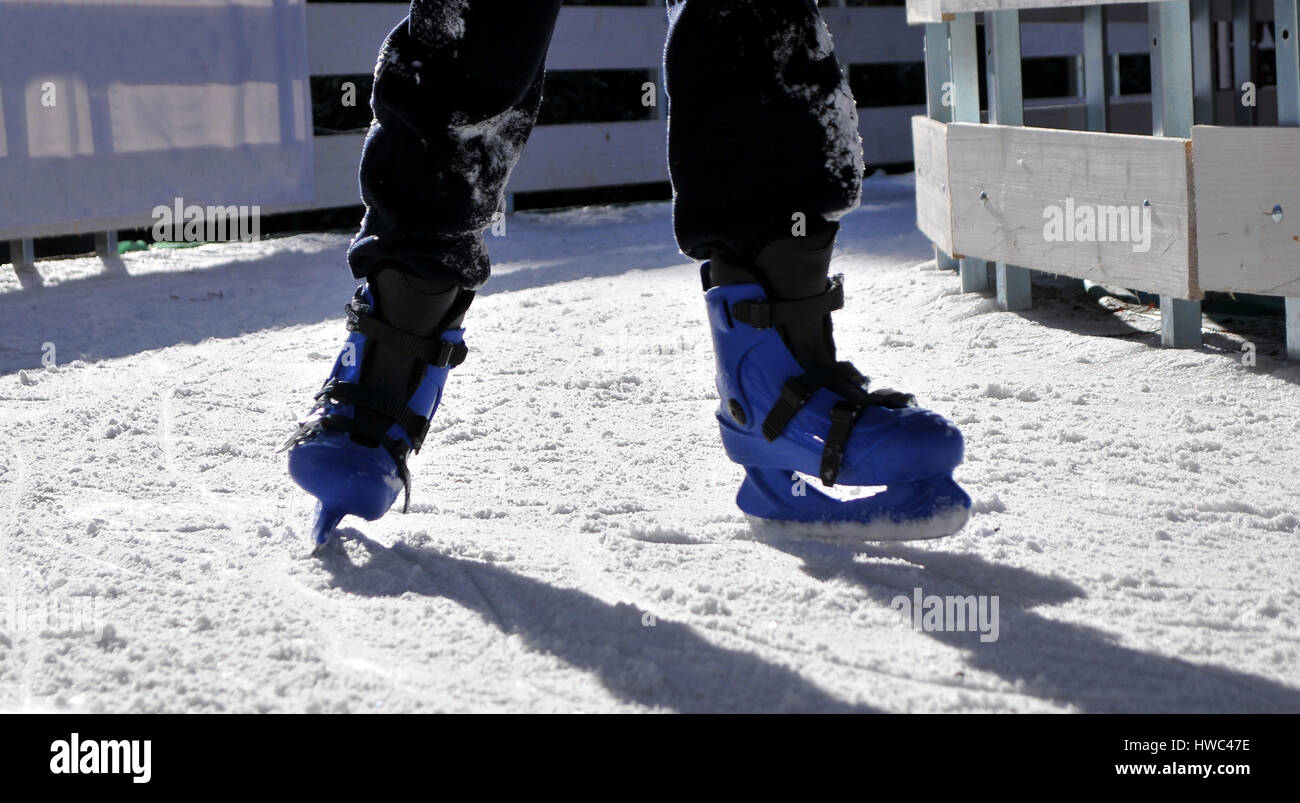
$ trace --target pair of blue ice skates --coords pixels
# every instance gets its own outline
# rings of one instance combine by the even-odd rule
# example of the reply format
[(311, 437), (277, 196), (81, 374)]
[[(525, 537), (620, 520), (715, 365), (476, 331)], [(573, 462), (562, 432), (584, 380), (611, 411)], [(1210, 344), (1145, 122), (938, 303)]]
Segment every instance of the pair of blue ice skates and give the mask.
[[(868, 389), (868, 380), (849, 363), (836, 360), (829, 315), (845, 303), (842, 276), (827, 277), (833, 237), (793, 238), (771, 242), (748, 263), (715, 256), (701, 268), (716, 361), (719, 428), (727, 456), (746, 470), (735, 502), (757, 527), (793, 537), (811, 537), (847, 543), (935, 538), (957, 532), (969, 517), (970, 499), (951, 476), (963, 457), (963, 436), (948, 419), (917, 406), (909, 393)], [(421, 288), (398, 272), (386, 269), (360, 288), (347, 308), (349, 335), (313, 410), (286, 444), (291, 478), (319, 501), (313, 532), (314, 543), (322, 546), (345, 515), (377, 520), (404, 492), (409, 503), (408, 455), (419, 451), (440, 403), (449, 373), (467, 356), (460, 322), (474, 294), (455, 288)], [(875, 486), (884, 490), (855, 498), (840, 498), (818, 489), (815, 477), (824, 486)]]

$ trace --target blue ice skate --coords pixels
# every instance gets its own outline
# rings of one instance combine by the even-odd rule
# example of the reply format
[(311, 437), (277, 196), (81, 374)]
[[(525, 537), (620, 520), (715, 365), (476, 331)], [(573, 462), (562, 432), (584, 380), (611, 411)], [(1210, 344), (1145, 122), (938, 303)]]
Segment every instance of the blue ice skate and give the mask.
[[(746, 468), (746, 477), (736, 498), (739, 508), (759, 525), (780, 524), (776, 533), (841, 541), (890, 541), (940, 537), (958, 531), (969, 517), (970, 499), (951, 477), (963, 456), (963, 438), (955, 426), (943, 417), (917, 406), (910, 395), (890, 390), (868, 391), (866, 378), (848, 362), (832, 362), (809, 369), (796, 360), (779, 328), (825, 320), (824, 340), (830, 342), (829, 313), (843, 306), (842, 276), (825, 281), (824, 293), (791, 300), (770, 301), (764, 285), (756, 282), (711, 286), (708, 262), (704, 267), (706, 296), (717, 365), (717, 385), (721, 403), (717, 413), (723, 444), (730, 459)], [(818, 476), (824, 485), (886, 486), (886, 490), (869, 497), (840, 500), (818, 490), (800, 475)]]
[[(315, 396), (316, 406), (282, 448), (289, 450), (289, 473), (296, 483), (319, 500), (312, 532), (317, 551), (328, 542), (330, 533), (347, 514), (373, 521), (385, 514), (402, 491), (409, 507), (410, 483), (407, 454), (419, 451), (441, 399), (450, 369), (462, 363), (467, 353), (461, 328), (444, 329), (430, 337), (417, 336), (380, 318), (370, 286), (361, 286), (346, 309), (349, 334), (326, 383)], [(379, 347), (386, 349), (388, 389), (371, 364)], [(465, 300), (456, 308), (462, 314), (469, 301)], [(394, 393), (393, 384), (404, 389)]]

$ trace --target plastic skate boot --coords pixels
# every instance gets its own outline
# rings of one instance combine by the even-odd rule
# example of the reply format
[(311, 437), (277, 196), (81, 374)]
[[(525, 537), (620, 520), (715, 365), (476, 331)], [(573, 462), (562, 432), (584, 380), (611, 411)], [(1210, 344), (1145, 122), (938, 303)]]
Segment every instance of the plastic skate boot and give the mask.
[(315, 395), (316, 405), (281, 449), (289, 452), (289, 473), (296, 483), (319, 500), (311, 534), (318, 551), (344, 516), (353, 515), (370, 521), (380, 518), (405, 491), (404, 511), (409, 504), (410, 486), (407, 455), (419, 451), (441, 400), (450, 370), (463, 362), (467, 354), (460, 323), (474, 295), (457, 287), (437, 287), (386, 268), (358, 289), (346, 308), (348, 336), (325, 384)]
[[(970, 498), (951, 477), (963, 457), (963, 438), (954, 423), (917, 405), (910, 393), (868, 389), (868, 379), (849, 363), (836, 360), (829, 313), (844, 306), (843, 276), (827, 277), (834, 232), (771, 242), (748, 265), (715, 257), (701, 267), (715, 352), (720, 409), (716, 413), (728, 458), (745, 467), (746, 474), (736, 504), (757, 524), (786, 524), (777, 531), (838, 541), (890, 541), (940, 537), (958, 531), (969, 518)], [(840, 501), (806, 482), (800, 475), (819, 477), (823, 485), (885, 486), (884, 492)]]

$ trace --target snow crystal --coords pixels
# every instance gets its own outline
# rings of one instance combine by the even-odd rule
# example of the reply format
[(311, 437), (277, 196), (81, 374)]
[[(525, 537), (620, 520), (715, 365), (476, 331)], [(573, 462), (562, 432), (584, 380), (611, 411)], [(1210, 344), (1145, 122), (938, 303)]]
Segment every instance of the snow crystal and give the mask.
[(466, 26), (464, 17), (469, 5), (469, 0), (441, 0), (437, 3), (421, 2), (416, 3), (411, 16), (410, 29), (412, 36), (419, 42), (432, 49), (442, 47), (465, 38)]
[[(811, 32), (804, 28), (792, 28), (776, 35), (772, 43), (777, 80), (783, 91), (806, 102), (820, 123), (824, 134), (823, 149), (826, 155), (824, 166), (827, 174), (843, 182), (844, 195), (851, 200), (845, 208), (826, 213), (827, 219), (838, 220), (860, 204), (862, 190), (860, 173), (863, 163), (863, 150), (856, 103), (849, 88), (846, 77), (842, 72), (837, 85), (827, 94), (826, 88), (800, 83), (790, 83), (787, 78), (792, 62), (796, 57), (814, 62), (833, 59), (833, 40), (824, 20), (819, 15)], [(811, 47), (807, 46), (810, 32), (814, 43)]]

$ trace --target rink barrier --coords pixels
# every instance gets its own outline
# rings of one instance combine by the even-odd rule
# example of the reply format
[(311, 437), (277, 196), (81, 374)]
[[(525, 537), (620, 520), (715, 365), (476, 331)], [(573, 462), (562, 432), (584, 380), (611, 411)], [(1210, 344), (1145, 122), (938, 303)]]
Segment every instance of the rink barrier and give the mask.
[[(659, 74), (661, 115), (650, 120), (547, 125), (536, 128), (510, 181), (509, 198), (513, 193), (667, 181), (662, 78)], [(561, 10), (547, 64), (550, 70), (645, 69), (660, 73), (666, 22), (660, 0), (650, 0), (645, 7), (568, 6)], [(313, 3), (306, 6), (309, 68), (313, 76), (365, 74), (372, 72), (379, 43), (408, 11), (407, 3)], [(845, 64), (912, 63), (923, 56), (923, 32), (907, 24), (905, 8), (897, 6), (844, 7), (840, 5), (820, 9), (835, 39), (837, 57)], [(319, 135), (314, 138), (314, 198), (303, 204), (262, 207), (265, 214), (354, 206), (360, 203), (357, 176), (362, 134)], [(858, 108), (867, 166), (911, 161), (911, 117), (926, 110), (924, 105)], [(32, 238), (97, 232), (100, 254), (116, 255), (116, 230), (149, 226), (152, 218), (139, 216), (97, 218), (0, 232), (0, 240), (9, 240), (20, 269), (32, 268)], [(1065, 19), (1026, 20), (1025, 57), (1078, 57), (1084, 44), (1076, 25)], [(1024, 113), (1029, 124), (1068, 127), (1080, 125), (1086, 111), (1081, 96), (1030, 100)], [(1108, 25), (1113, 71), (1117, 54), (1145, 52), (1145, 24), (1116, 20)], [(1144, 94), (1111, 98), (1111, 110), (1123, 126), (1140, 128), (1149, 124), (1149, 102)]]
[[(1084, 93), (1087, 131), (1024, 126), (1020, 70), (1021, 8), (1078, 7), (1076, 0), (908, 0), (908, 20), (925, 24), (928, 112), (912, 119), (918, 227), (935, 245), (938, 265), (958, 268), (963, 292), (995, 291), (1002, 309), (1026, 309), (1031, 303), (1031, 269), (1160, 294), (1162, 345), (1194, 348), (1201, 344), (1200, 300), (1207, 291), (1247, 292), (1285, 297), (1286, 355), (1300, 360), (1300, 147), (1300, 60), (1298, 0), (1274, 0), (1278, 127), (1253, 126), (1258, 112), (1229, 107), (1234, 126), (1197, 125), (1223, 116), (1212, 62), (1232, 74), (1232, 88), (1252, 79), (1254, 43), (1229, 57), (1225, 34), (1252, 35), (1254, 9), (1249, 1), (1167, 0), (1148, 4), (1147, 39), (1151, 61), (1151, 137), (1115, 133), (1113, 79), (1104, 2), (1082, 9)], [(1150, 217), (1150, 247), (1135, 251), (1132, 239), (1061, 241), (1046, 226), (1051, 207), (1135, 210)], [(979, 102), (975, 13), (984, 12), (989, 122), (983, 122)], [(949, 103), (935, 97), (945, 87), (952, 92)], [(1231, 19), (1214, 19), (1223, 8)]]
[(1128, 4), (1132, 0), (906, 0), (907, 22), (912, 25), (927, 23), (947, 22), (955, 19), (958, 14), (1010, 10), (1057, 8), (1078, 8), (1090, 6)]
[[(914, 120), (918, 226), (940, 249), (960, 259), (972, 257), (1185, 298), (1200, 298), (1191, 225), (1190, 140), (970, 123), (941, 123), (919, 115)], [(1143, 225), (1141, 242), (1130, 228), (1128, 239), (1101, 241), (1047, 238), (1045, 211), (1053, 206), (1060, 210), (1057, 220), (1085, 207), (1123, 214), (1128, 227), (1135, 209), (1139, 220), (1150, 217), (1149, 229)]]

